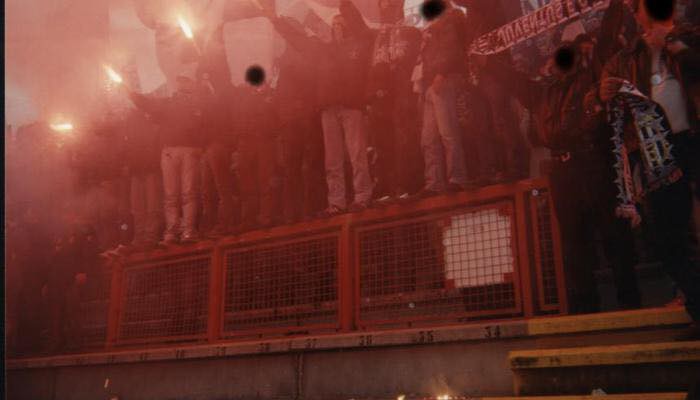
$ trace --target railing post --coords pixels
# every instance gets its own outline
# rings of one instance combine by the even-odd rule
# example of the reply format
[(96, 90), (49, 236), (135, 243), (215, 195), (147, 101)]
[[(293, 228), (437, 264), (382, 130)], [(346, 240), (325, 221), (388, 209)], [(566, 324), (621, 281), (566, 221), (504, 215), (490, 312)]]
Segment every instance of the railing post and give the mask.
[[(549, 199), (548, 204), (550, 208), (552, 236), (552, 242), (556, 274), (557, 288), (559, 303), (559, 310), (560, 314), (568, 314), (568, 294), (563, 263), (563, 257), (561, 239), (561, 235), (558, 221), (554, 207), (553, 200), (551, 194), (551, 190), (548, 190)], [(549, 182), (547, 187), (549, 188)]]
[(225, 276), (225, 261), (222, 246), (216, 245), (213, 249), (209, 287), (208, 321), (207, 326), (207, 338), (210, 343), (218, 341), (220, 337), (223, 318), (224, 306), (224, 297), (223, 293), (225, 284), (224, 280)]
[(525, 204), (525, 198), (530, 188), (522, 188), (519, 186), (514, 194), (515, 200), (515, 218), (517, 237), (518, 259), (518, 274), (520, 278), (520, 283), (523, 313), (525, 317), (534, 317), (533, 284), (532, 275), (531, 271), (528, 238), (527, 215)]
[(353, 277), (354, 269), (354, 250), (353, 252), (354, 241), (352, 235), (351, 225), (352, 219), (350, 214), (343, 222), (340, 233), (338, 249), (338, 285), (339, 307), (340, 329), (344, 332), (353, 330), (354, 309), (353, 305), (354, 281)]
[(115, 346), (119, 333), (119, 323), (122, 303), (124, 266), (121, 261), (112, 261), (111, 270), (110, 299), (108, 313), (106, 341), (106, 349), (111, 349)]

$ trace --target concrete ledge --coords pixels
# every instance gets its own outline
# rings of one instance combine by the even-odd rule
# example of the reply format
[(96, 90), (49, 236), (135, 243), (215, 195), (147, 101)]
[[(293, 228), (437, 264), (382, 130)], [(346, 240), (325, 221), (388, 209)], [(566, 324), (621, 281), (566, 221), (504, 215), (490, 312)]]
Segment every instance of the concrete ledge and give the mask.
[(509, 353), (509, 362), (512, 369), (528, 369), (595, 366), (608, 365), (649, 364), (656, 363), (695, 362), (700, 361), (700, 340), (691, 342), (679, 342), (621, 345), (571, 348), (546, 350), (536, 350), (516, 351)]
[[(687, 396), (687, 393), (681, 392), (673, 392), (669, 393), (656, 393), (634, 394), (608, 394), (604, 396), (606, 400), (686, 400)], [(471, 400), (600, 400), (602, 396), (590, 395), (575, 395), (573, 396), (537, 396), (515, 397), (495, 397), (473, 398)]]
[(683, 307), (665, 307), (658, 308), (612, 312), (584, 315), (564, 316), (553, 318), (539, 318), (531, 319), (528, 323), (528, 334), (533, 335), (543, 335), (588, 332), (605, 330), (632, 329), (665, 325), (675, 325), (690, 324), (692, 320)]
[(477, 341), (485, 341), (594, 332), (606, 332), (675, 327), (689, 324), (691, 320), (682, 308), (657, 308), (651, 309), (572, 316), (558, 316), (528, 320), (502, 321), (493, 321), (435, 328), (421, 328), (385, 331), (361, 331), (349, 333), (240, 341), (226, 340), (212, 344), (186, 344), (136, 349), (116, 349), (102, 352), (7, 360), (6, 369), (17, 369), (108, 364), (209, 358), (340, 349), (355, 349)]

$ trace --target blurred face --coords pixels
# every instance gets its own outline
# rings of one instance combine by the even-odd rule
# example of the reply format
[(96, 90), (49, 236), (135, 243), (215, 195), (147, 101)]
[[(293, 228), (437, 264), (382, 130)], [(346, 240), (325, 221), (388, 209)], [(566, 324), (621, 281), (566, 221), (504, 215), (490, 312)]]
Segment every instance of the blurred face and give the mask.
[(579, 52), (581, 56), (580, 58), (580, 62), (587, 66), (591, 63), (593, 58), (594, 44), (593, 42), (582, 42), (579, 46)]
[(194, 90), (194, 83), (191, 79), (183, 77), (178, 77), (176, 81), (177, 86), (177, 90), (184, 93), (192, 93)]
[(402, 19), (404, 2), (401, 0), (379, 0), (379, 10), (381, 22), (388, 23), (393, 23), (398, 21)]
[(342, 42), (345, 38), (344, 33), (345, 29), (345, 25), (344, 21), (341, 17), (337, 17), (333, 19), (332, 28), (333, 39), (338, 42)]
[(649, 13), (645, 4), (645, 0), (639, 0), (638, 8), (635, 14), (635, 19), (645, 32), (661, 28), (662, 29), (672, 29), (674, 24), (673, 19), (662, 21), (652, 18)]

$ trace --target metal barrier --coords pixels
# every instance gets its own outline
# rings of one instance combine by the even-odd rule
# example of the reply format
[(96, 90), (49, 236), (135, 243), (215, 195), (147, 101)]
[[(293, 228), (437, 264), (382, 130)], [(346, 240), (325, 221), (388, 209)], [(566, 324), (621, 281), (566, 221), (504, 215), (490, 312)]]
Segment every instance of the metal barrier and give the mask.
[(566, 309), (567, 298), (564, 289), (564, 274), (562, 266), (562, 253), (559, 233), (557, 224), (553, 221), (554, 211), (550, 193), (547, 188), (542, 187), (532, 189), (527, 193), (529, 205), (533, 240), (534, 245), (533, 254), (535, 259), (536, 275), (537, 279), (538, 301), (539, 310), (545, 312), (555, 312), (562, 308)]
[(463, 323), (474, 319), (518, 318), (567, 312), (559, 238), (546, 181), (528, 181), (510, 185), (493, 186), (465, 193), (430, 198), (293, 226), (280, 227), (198, 244), (133, 256), (125, 264), (115, 263), (109, 285), (110, 298), (85, 305), (90, 323), (83, 324), (89, 343), (106, 339), (107, 348), (197, 341), (213, 343), (249, 337), (285, 336), (327, 332), (348, 332), (356, 330)]
[(161, 260), (151, 263), (140, 263), (126, 267), (123, 271), (123, 281), (121, 297), (121, 309), (117, 344), (146, 343), (165, 341), (186, 341), (206, 338), (208, 321), (208, 305), (210, 274), (212, 259), (211, 254), (199, 254), (195, 253), (172, 259)]
[(338, 304), (338, 278), (339, 236), (337, 232), (299, 238), (281, 238), (271, 242), (251, 243), (224, 250), (225, 274), (225, 306), (223, 324), (223, 336), (247, 334), (281, 332), (324, 328), (335, 329), (339, 327)]
[(461, 318), (519, 314), (521, 310), (513, 205), (508, 202), (499, 202), (485, 206), (462, 208), (409, 220), (401, 219), (391, 222), (372, 225), (358, 229), (360, 289), (359, 322), (361, 326), (432, 320), (453, 320)]

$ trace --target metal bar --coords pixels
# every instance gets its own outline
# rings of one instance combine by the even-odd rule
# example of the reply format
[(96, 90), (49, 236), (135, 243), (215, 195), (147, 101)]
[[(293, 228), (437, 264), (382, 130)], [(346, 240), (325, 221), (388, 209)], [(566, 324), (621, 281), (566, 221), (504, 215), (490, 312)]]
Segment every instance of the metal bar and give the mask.
[(106, 343), (106, 348), (109, 349), (113, 348), (118, 338), (121, 306), (124, 297), (122, 288), (123, 270), (123, 264), (114, 260), (111, 265), (112, 277), (110, 289), (110, 301), (109, 305), (107, 329)]
[(534, 316), (534, 310), (532, 290), (532, 280), (528, 250), (527, 226), (525, 205), (524, 198), (526, 191), (520, 191), (515, 197), (515, 216), (517, 232), (517, 244), (519, 257), (520, 285), (522, 292), (523, 306), (523, 310), (525, 318)]
[(549, 201), (552, 229), (552, 239), (556, 272), (556, 276), (559, 302), (559, 314), (568, 314), (568, 299), (566, 283), (564, 272), (562, 247), (561, 242), (561, 235), (558, 222), (554, 208), (553, 202), (550, 195), (550, 201)]
[(539, 309), (544, 310), (548, 308), (545, 300), (543, 276), (542, 265), (543, 261), (541, 253), (542, 251), (542, 245), (540, 239), (539, 221), (536, 203), (533, 201), (529, 201), (532, 230), (533, 252), (534, 254), (538, 296), (539, 302)]
[(222, 329), (223, 313), (223, 295), (225, 282), (224, 277), (224, 262), (223, 251), (220, 246), (215, 247), (211, 258), (211, 262), (210, 266), (211, 270), (210, 274), (208, 314), (207, 331), (208, 341), (212, 343), (216, 342), (220, 337)]
[(355, 269), (353, 251), (355, 242), (352, 234), (350, 222), (347, 218), (342, 227), (338, 245), (338, 285), (340, 330), (344, 332), (352, 331), (353, 327), (353, 301), (354, 283), (353, 274)]

